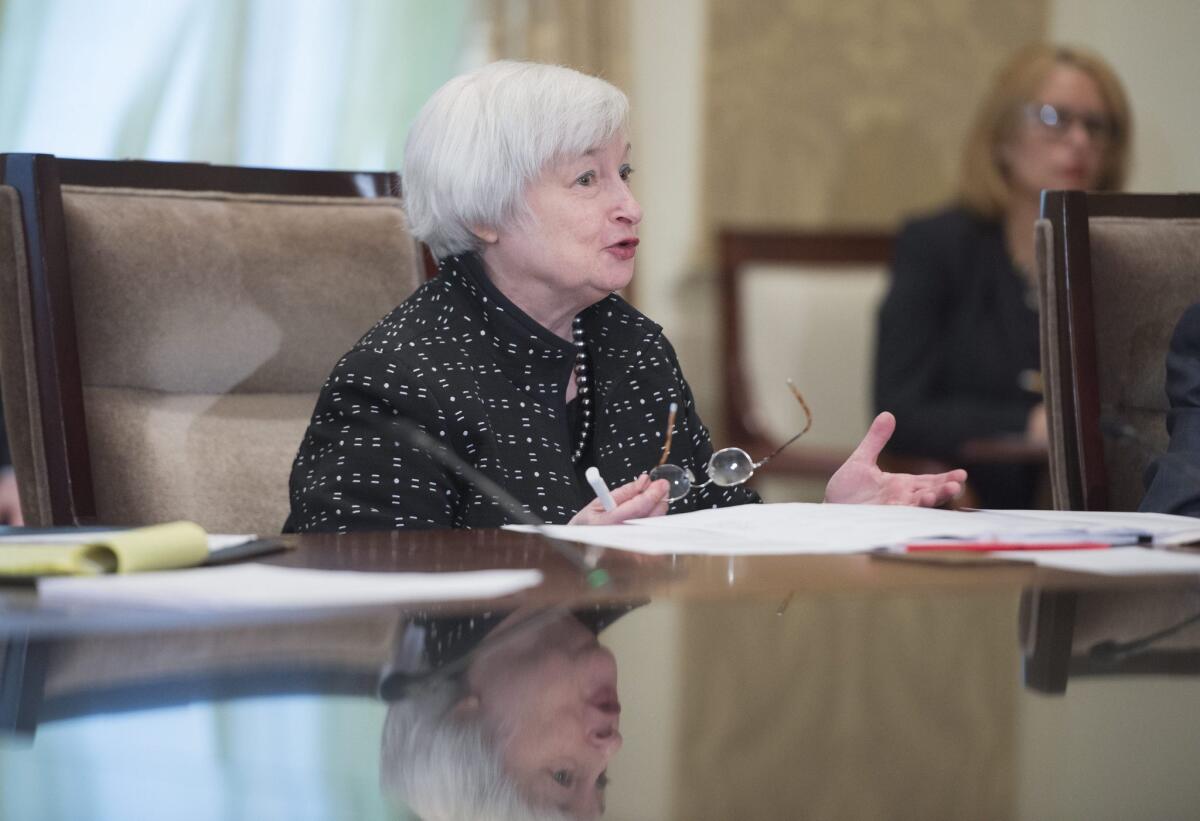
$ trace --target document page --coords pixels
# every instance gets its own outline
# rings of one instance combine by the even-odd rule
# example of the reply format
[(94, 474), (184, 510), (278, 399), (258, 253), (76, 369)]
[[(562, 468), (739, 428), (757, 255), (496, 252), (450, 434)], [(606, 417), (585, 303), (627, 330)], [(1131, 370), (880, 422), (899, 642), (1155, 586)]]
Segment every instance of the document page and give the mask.
[(543, 575), (535, 569), (428, 573), (380, 573), (302, 569), (255, 564), (232, 565), (114, 576), (45, 578), (38, 582), (38, 602), (49, 605), (101, 604), (192, 611), (277, 608), (287, 609), (493, 598), (508, 595), (540, 584)]

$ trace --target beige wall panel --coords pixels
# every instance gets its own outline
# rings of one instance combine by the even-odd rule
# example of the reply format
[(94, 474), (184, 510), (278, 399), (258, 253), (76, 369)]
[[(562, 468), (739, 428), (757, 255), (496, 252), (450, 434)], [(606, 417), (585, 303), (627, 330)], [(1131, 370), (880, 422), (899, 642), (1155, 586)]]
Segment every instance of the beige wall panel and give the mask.
[(489, 50), (493, 59), (517, 59), (566, 65), (589, 74), (600, 76), (628, 91), (630, 85), (628, 0), (481, 0), (480, 9), (489, 31)]
[(1045, 0), (976, 1), (950, 0), (710, 0), (706, 168), (709, 224), (804, 226), (892, 226), (904, 213), (937, 205), (954, 191), (961, 144), (975, 105), (995, 68), (1016, 48), (1042, 35), (1046, 17)]

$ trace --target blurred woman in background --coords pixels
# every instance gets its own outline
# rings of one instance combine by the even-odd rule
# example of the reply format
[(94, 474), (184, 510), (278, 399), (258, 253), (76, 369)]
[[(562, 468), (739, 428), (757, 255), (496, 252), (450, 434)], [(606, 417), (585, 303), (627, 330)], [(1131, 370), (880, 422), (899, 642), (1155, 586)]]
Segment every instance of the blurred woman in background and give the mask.
[[(1115, 72), (1098, 56), (1080, 49), (1041, 44), (1020, 51), (1000, 72), (977, 114), (966, 144), (958, 201), (945, 210), (907, 223), (897, 237), (890, 290), (880, 310), (875, 373), (875, 406), (893, 411), (899, 423), (890, 447), (895, 453), (960, 462), (962, 445), (973, 440), (1010, 437), (1035, 447), (1047, 444), (1047, 423), (1041, 391), (1034, 234), (1042, 190), (1118, 190), (1127, 172), (1132, 126), (1128, 100)], [(1031, 507), (1041, 464), (968, 464), (972, 487), (982, 507)]]

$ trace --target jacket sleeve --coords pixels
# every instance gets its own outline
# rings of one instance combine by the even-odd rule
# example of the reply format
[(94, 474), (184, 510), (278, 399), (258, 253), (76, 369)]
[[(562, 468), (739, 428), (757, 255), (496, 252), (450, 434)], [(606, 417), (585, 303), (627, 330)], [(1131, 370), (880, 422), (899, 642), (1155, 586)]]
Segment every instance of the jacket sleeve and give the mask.
[(1166, 389), (1170, 406), (1166, 420), (1170, 437), (1168, 450), (1147, 468), (1145, 480), (1147, 490), (1140, 507), (1141, 511), (1200, 516), (1200, 303), (1187, 310), (1174, 331), (1166, 362)]
[(414, 442), (400, 420), (416, 425), (437, 442), (447, 435), (445, 416), (431, 392), (400, 365), (389, 361), (385, 366), (377, 353), (358, 349), (340, 360), (321, 392), (313, 416), (292, 468), (290, 483), (291, 515), (284, 529), (302, 532), (340, 532), (365, 530), (453, 528), (460, 492), (456, 480), (429, 452)]
[(962, 445), (970, 439), (1025, 431), (1029, 405), (1018, 402), (986, 401), (966, 396), (947, 395), (941, 385), (948, 357), (963, 354), (952, 350), (942, 331), (956, 309), (953, 284), (956, 277), (970, 276), (972, 272), (955, 270), (954, 238), (941, 235), (941, 220), (907, 225), (897, 237), (890, 287), (878, 314), (874, 383), (875, 411), (889, 410), (897, 417), (897, 429), (889, 446), (898, 451), (954, 459)]

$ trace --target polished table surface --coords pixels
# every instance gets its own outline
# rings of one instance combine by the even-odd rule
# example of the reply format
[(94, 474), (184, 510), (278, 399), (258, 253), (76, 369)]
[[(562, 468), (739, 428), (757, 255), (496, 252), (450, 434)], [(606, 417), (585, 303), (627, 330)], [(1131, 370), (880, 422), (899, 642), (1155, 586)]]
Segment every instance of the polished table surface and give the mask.
[[(385, 572), (537, 567), (544, 584), (504, 600), (295, 612), (176, 613), (159, 610), (40, 607), (33, 591), (0, 587), (0, 818), (410, 818), (416, 804), (426, 817), (533, 817), (534, 807), (563, 807), (580, 816), (595, 814), (602, 793), (609, 819), (897, 818), (1200, 818), (1200, 634), (1200, 577), (1106, 578), (1011, 564), (929, 564), (860, 556), (644, 557), (608, 550), (598, 559), (612, 582), (591, 590), (574, 563), (538, 536), (496, 531), (284, 537), (295, 548), (260, 560), (285, 566)], [(442, 730), (479, 727), (484, 766)], [(489, 799), (473, 805), (481, 772), (491, 772)], [(454, 634), (450, 652), (429, 653), (433, 637)], [(448, 706), (426, 709), (443, 691), (455, 693)], [(598, 791), (595, 777), (606, 764), (607, 787)]]

